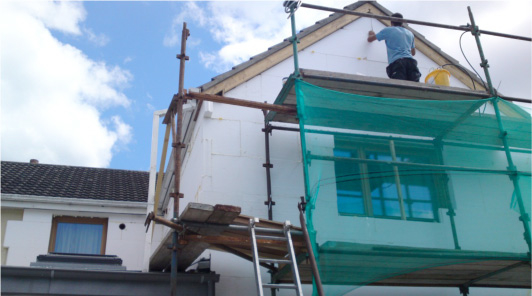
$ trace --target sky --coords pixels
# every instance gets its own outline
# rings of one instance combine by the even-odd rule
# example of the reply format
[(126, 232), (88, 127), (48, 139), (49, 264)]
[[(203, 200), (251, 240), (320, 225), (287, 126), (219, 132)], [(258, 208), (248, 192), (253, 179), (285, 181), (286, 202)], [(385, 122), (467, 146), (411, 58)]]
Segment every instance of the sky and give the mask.
[[(153, 111), (167, 108), (173, 95), (178, 91), (180, 39), (183, 22), (186, 21), (191, 34), (187, 42), (187, 55), (191, 58), (186, 63), (185, 88), (197, 87), (290, 36), (290, 23), (280, 1), (230, 1), (98, 2), (94, 1), (84, 2), (15, 1), (3, 0), (0, 4), (1, 160), (27, 162), (33, 158), (43, 163), (147, 171), (149, 167)], [(466, 7), (470, 5), (479, 29), (530, 37), (532, 29), (530, 1), (498, 1), (492, 2), (470, 1), (378, 1), (392, 12), (400, 12), (407, 18), (458, 26), (470, 23)], [(505, 95), (531, 99), (531, 42), (481, 35), (482, 46), (489, 63), (493, 84)], [(461, 32), (413, 25), (414, 29), (466, 66), (458, 44)], [(301, 7), (296, 13), (297, 31), (309, 26), (331, 13)], [(466, 32), (462, 40), (464, 52), (475, 69), (483, 75), (474, 38)], [(308, 0), (304, 2), (337, 8), (341, 8), (355, 1)]]

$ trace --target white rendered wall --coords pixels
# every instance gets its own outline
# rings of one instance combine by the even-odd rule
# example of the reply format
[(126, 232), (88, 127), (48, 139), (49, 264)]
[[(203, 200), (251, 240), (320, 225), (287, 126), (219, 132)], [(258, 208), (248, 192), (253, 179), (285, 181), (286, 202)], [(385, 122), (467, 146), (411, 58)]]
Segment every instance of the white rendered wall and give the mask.
[[(40, 209), (25, 209), (22, 221), (8, 221), (5, 235), (4, 246), (9, 248), (8, 256), (6, 261), (6, 265), (15, 266), (29, 266), (31, 262), (35, 262), (38, 255), (47, 254), (48, 250), (53, 216), (62, 215), (67, 216), (108, 218), (106, 249), (105, 255), (116, 255), (123, 260), (123, 266), (126, 266), (127, 270), (141, 270), (144, 252), (144, 245), (145, 229), (144, 227), (145, 215), (120, 214), (77, 211), (64, 211)], [(125, 229), (121, 230), (118, 226), (122, 223), (126, 225)]]
[[(181, 210), (190, 201), (211, 204), (224, 204), (240, 206), (243, 214), (263, 218), (267, 218), (267, 207), (263, 204), (267, 200), (265, 163), (264, 134), (261, 130), (264, 126), (264, 119), (262, 111), (254, 109), (214, 103), (211, 116), (205, 117), (200, 113), (185, 160), (181, 185), (185, 196), (181, 203)], [(360, 19), (298, 53), (301, 68), (321, 70), (386, 78), (387, 55), (384, 42), (367, 43), (367, 33), (371, 28), (370, 19)], [(273, 208), (273, 219), (277, 221), (291, 220), (292, 224), (299, 225), (297, 204), (304, 193), (303, 174), (299, 133), (274, 130), (270, 140), (270, 154), (273, 167), (271, 171), (272, 185), (272, 196), (276, 204)], [(202, 256), (212, 255), (212, 269), (221, 275), (220, 282), (216, 284), (216, 295), (255, 295), (256, 289), (252, 263), (229, 254), (207, 250)], [(288, 77), (293, 71), (293, 59), (287, 59), (235, 88), (226, 92), (225, 96), (261, 102), (273, 103), (282, 86), (282, 77)], [(425, 289), (393, 288), (393, 295), (458, 295), (458, 289)], [(421, 80), (438, 65), (418, 51), (415, 57), (422, 74)], [(355, 295), (392, 295), (386, 288), (373, 288), (368, 287), (357, 290), (363, 293)], [(157, 225), (153, 238), (160, 241), (168, 229)], [(461, 82), (452, 77), (451, 86), (466, 88)], [(372, 21), (375, 32), (385, 27), (378, 22)], [(269, 274), (262, 268), (263, 282), (270, 282)], [(305, 286), (305, 295), (311, 295), (311, 286)], [(293, 295), (293, 292), (280, 291), (277, 295)], [(480, 292), (476, 294), (473, 288), (470, 295), (491, 295)], [(172, 200), (167, 207), (172, 209)], [(524, 295), (522, 294), (502, 294), (507, 295)], [(172, 213), (167, 213), (166, 217), (170, 217)]]

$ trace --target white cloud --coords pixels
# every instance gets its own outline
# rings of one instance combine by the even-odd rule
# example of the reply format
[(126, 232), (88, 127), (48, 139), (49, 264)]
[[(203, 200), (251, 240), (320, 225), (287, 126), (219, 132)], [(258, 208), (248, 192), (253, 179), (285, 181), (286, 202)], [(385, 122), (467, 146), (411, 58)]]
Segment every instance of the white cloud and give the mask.
[[(86, 17), (86, 12), (80, 2), (59, 1), (52, 3), (48, 1), (3, 1), (6, 9), (12, 9), (20, 11), (33, 18), (42, 22), (46, 28), (77, 35), (81, 35), (81, 31), (79, 27), (78, 23), (84, 21)], [(4, 15), (8, 12), (4, 10)]]
[[(218, 72), (227, 71), (233, 66), (247, 60), (252, 56), (267, 50), (271, 46), (280, 42), (291, 35), (290, 19), (288, 20), (281, 1), (216, 1), (206, 3), (200, 7), (194, 3), (188, 3), (183, 11), (174, 18), (172, 29), (165, 39), (165, 45), (171, 46), (175, 45), (180, 41), (182, 21), (194, 22), (199, 26), (208, 29), (214, 40), (221, 44), (221, 48), (214, 51), (199, 51), (200, 59), (205, 67)], [(330, 13), (314, 10), (305, 10), (305, 14), (299, 14), (296, 19), (298, 28), (303, 28), (311, 25), (317, 20), (325, 17)], [(335, 7), (342, 7), (352, 2), (346, 0), (333, 2)], [(319, 0), (321, 1), (308, 1), (309, 3), (325, 5), (331, 1)]]
[(113, 116), (111, 119), (114, 126), (114, 130), (112, 134), (116, 135), (116, 139), (120, 142), (124, 144), (127, 144), (131, 142), (132, 136), (132, 127), (129, 125), (123, 122), (121, 118), (118, 116)]
[(83, 30), (87, 37), (89, 41), (93, 43), (97, 46), (102, 47), (108, 44), (110, 40), (109, 37), (102, 33), (98, 34), (95, 34), (92, 29), (88, 28), (83, 29)]
[(50, 2), (2, 1), (1, 30), (2, 45), (1, 52), (2, 67), (1, 86), (2, 107), (1, 114), (2, 160), (27, 161), (31, 158), (37, 158), (43, 163), (48, 163), (105, 167), (109, 165), (116, 145), (120, 143), (128, 143), (131, 139), (131, 128), (116, 115), (109, 120), (103, 118), (101, 111), (114, 107), (129, 107), (130, 101), (121, 91), (133, 77), (130, 73), (116, 66), (112, 67), (102, 62), (96, 62), (90, 59), (75, 47), (60, 42), (51, 35), (50, 29), (75, 34), (81, 34), (79, 23), (84, 20), (86, 14), (81, 4), (76, 2)]
[[(202, 9), (194, 2), (188, 2), (184, 4), (184, 7), (179, 14), (175, 16), (172, 22), (172, 26), (168, 33), (165, 36), (163, 42), (164, 46), (171, 47), (178, 45), (181, 41), (181, 37), (183, 22), (189, 22), (193, 21), (201, 26), (205, 25), (207, 20)], [(193, 44), (199, 44), (200, 41), (193, 39)]]

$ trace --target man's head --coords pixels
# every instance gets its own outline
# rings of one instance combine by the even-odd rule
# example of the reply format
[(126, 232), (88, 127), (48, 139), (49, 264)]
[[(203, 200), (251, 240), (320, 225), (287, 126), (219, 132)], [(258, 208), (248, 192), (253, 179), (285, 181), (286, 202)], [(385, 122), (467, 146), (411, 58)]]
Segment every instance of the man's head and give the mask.
[[(395, 13), (391, 15), (391, 17), (400, 18), (402, 19), (403, 17), (401, 13)], [(391, 21), (391, 25), (394, 26), (402, 26), (402, 22), (399, 22)]]

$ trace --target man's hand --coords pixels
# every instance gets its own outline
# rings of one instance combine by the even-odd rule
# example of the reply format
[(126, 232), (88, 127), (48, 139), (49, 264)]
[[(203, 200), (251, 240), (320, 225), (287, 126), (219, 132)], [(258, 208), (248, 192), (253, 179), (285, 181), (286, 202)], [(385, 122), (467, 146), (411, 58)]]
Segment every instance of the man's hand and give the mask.
[(368, 42), (372, 42), (376, 40), (377, 40), (377, 38), (374, 31), (370, 30), (368, 34), (367, 42), (368, 40)]

